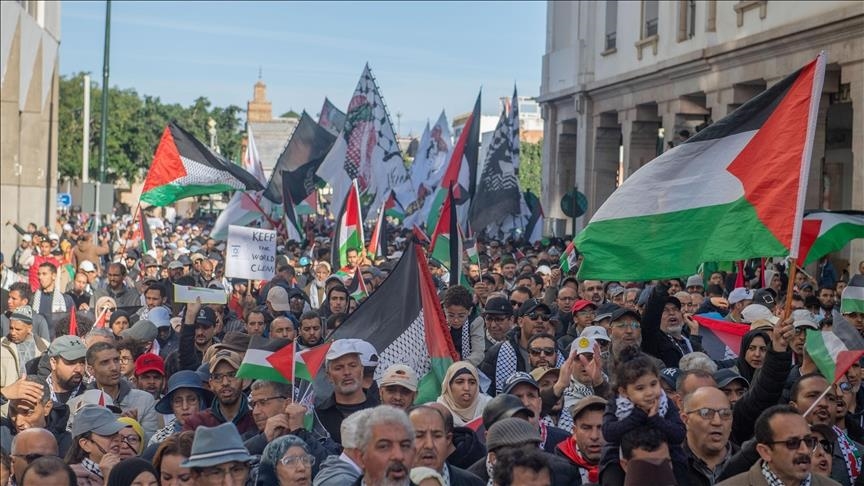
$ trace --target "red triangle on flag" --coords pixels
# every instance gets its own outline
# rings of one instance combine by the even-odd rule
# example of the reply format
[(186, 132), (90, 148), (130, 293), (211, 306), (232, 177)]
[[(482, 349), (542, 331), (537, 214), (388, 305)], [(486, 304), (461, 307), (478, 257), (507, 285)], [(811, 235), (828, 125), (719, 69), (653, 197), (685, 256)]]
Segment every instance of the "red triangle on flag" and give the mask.
[(296, 341), (289, 345), (285, 346), (266, 357), (266, 359), (289, 383), (293, 383), (295, 370), (294, 361), (294, 357), (296, 345)]
[(70, 312), (70, 319), (68, 335), (73, 336), (77, 336), (78, 329), (77, 322), (77, 317), (76, 312), (73, 308)]
[(301, 351), (300, 354), (306, 364), (308, 370), (313, 379), (316, 378), (326, 358), (327, 353), (333, 343), (326, 343), (321, 345)]
[(187, 171), (183, 163), (176, 145), (171, 129), (171, 125), (168, 125), (163, 132), (160, 142), (155, 152), (153, 161), (149, 170), (142, 189), (142, 193), (146, 193), (153, 188), (165, 185), (187, 175)]

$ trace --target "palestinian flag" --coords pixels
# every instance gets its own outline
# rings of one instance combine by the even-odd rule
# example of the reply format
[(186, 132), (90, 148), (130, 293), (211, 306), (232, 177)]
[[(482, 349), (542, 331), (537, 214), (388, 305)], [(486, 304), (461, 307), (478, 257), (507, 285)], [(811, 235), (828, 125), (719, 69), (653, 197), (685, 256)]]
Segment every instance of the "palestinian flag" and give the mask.
[(325, 344), (298, 352), (296, 348), (296, 342), (292, 342), (291, 344), (283, 347), (266, 358), (267, 362), (287, 380), (287, 382), (294, 383), (298, 380), (303, 380), (311, 382), (316, 377), (319, 370), (329, 348), (331, 344)]
[(725, 321), (719, 313), (707, 313), (692, 316), (700, 325), (700, 333), (704, 352), (714, 360), (723, 360), (737, 357), (743, 337), (750, 329), (749, 325)]
[(283, 184), (282, 182), (283, 198), (282, 196), (285, 219), (285, 226), (288, 239), (302, 243), (305, 239), (305, 232), (301, 223), (295, 211), (295, 207), (288, 186), (287, 180), (290, 175), (286, 172), (282, 172)]
[(293, 344), (287, 339), (272, 340), (257, 335), (252, 337), (249, 346), (239, 367), (236, 374), (237, 378), (250, 379), (256, 379), (280, 382), (283, 383), (292, 383), (277, 369), (272, 364), (269, 359), (274, 353), (287, 348), (293, 348)]
[(854, 285), (854, 279), (843, 291), (841, 295), (841, 301), (840, 310), (842, 314), (857, 313), (864, 313), (864, 287)]
[(380, 209), (368, 246), (367, 255), (373, 263), (377, 258), (386, 257), (387, 237), (387, 224), (385, 220), (385, 209)]
[(833, 324), (830, 330), (819, 331), (808, 329), (806, 339), (805, 348), (823, 376), (835, 383), (843, 376), (850, 367), (864, 355), (864, 339), (859, 333), (840, 313), (834, 312), (833, 317)]
[[(416, 371), (420, 379), (416, 404), (434, 401), (440, 394), (440, 386), (447, 368), (457, 357), (433, 283), (422, 248), (412, 241), (389, 276), (385, 279), (380, 288), (352, 313), (341, 326), (332, 333), (332, 339), (357, 338), (369, 341), (379, 352), (380, 361), (376, 373), (376, 380), (390, 365), (398, 363), (406, 364)], [(318, 396), (326, 396), (321, 387), (330, 388), (323, 379), (317, 379), (316, 384)]]
[(686, 141), (661, 155), (634, 173), (607, 199), (577, 238), (576, 246), (585, 257), (578, 276), (583, 279), (618, 280), (645, 280), (690, 275), (704, 261), (731, 261), (768, 256), (798, 257), (801, 222), (819, 101), (821, 96), (826, 57), (821, 53), (816, 59)]
[(334, 230), (334, 239), (332, 247), (332, 268), (337, 269), (345, 267), (348, 263), (346, 254), (348, 249), (355, 249), (360, 253), (364, 247), (363, 224), (359, 191), (356, 179), (350, 186), (339, 214), (336, 220), (336, 226)]
[(456, 202), (452, 185), (441, 211), (441, 215), (431, 238), (431, 256), (440, 262), (449, 272), (449, 285), (454, 286), (460, 283), (462, 248), (461, 234), (455, 208)]
[(261, 183), (242, 167), (235, 164), (212, 151), (173, 121), (165, 129), (144, 183), (140, 200), (156, 206), (165, 206), (183, 198), (199, 195), (219, 193), (238, 190), (263, 190)]
[(276, 214), (278, 206), (265, 197), (263, 191), (235, 191), (225, 208), (219, 214), (210, 235), (213, 239), (226, 241), (228, 234), (229, 225), (242, 226), (259, 226), (266, 229), (273, 229), (277, 227), (279, 218)]
[(481, 92), (478, 94), (473, 111), (466, 121), (458, 140), (452, 152), (447, 168), (435, 193), (426, 222), (426, 231), (433, 231), (436, 227), (446, 198), (451, 185), (457, 204), (458, 212), (461, 220), (467, 221), (468, 211), (471, 199), (476, 189), (476, 176), (479, 153)]
[(370, 294), (366, 285), (359, 267), (357, 267), (353, 276), (352, 277), (351, 282), (347, 289), (351, 297), (358, 302), (360, 302), (367, 298)]
[(801, 231), (799, 260), (803, 266), (817, 261), (822, 257), (832, 252), (839, 251), (850, 241), (857, 238), (864, 238), (864, 212), (856, 211), (830, 212), (826, 210), (808, 213), (804, 218)]
[(565, 251), (561, 254), (559, 264), (563, 276), (566, 275), (575, 269), (576, 269), (578, 258), (578, 254), (575, 247), (574, 242), (571, 241), (566, 248)]
[(139, 207), (136, 217), (137, 223), (137, 228), (133, 238), (138, 240), (141, 251), (145, 253), (153, 248), (153, 239), (151, 230), (146, 216), (143, 211), (143, 209)]
[(405, 210), (403, 206), (397, 199), (395, 195), (395, 191), (391, 191), (390, 195), (384, 203), (384, 212), (385, 216), (390, 217), (396, 220), (401, 221), (405, 220)]

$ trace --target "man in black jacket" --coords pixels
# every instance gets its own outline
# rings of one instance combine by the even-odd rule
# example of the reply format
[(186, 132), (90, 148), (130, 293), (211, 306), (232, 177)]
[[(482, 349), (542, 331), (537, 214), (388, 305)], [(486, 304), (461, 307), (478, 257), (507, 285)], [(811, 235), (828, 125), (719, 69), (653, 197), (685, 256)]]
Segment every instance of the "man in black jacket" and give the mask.
[(446, 483), (452, 485), (481, 486), (485, 484), (479, 477), (465, 470), (446, 463), (448, 453), (452, 446), (452, 421), (449, 429), (447, 421), (442, 413), (438, 409), (427, 406), (418, 406), (409, 413), (409, 417), (414, 427), (416, 452), (414, 466), (425, 466), (433, 469), (445, 479)]

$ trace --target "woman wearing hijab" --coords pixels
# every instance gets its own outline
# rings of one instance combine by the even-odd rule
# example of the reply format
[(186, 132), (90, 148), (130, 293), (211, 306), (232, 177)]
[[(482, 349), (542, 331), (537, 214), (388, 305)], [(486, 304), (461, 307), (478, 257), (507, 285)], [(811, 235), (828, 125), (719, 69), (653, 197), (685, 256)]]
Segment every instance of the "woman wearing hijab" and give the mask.
[(159, 486), (156, 470), (148, 461), (137, 457), (121, 460), (117, 465), (112, 468), (105, 486)]
[(756, 371), (764, 365), (768, 350), (771, 346), (771, 341), (768, 330), (764, 328), (759, 328), (748, 332), (742, 338), (740, 351), (735, 365), (740, 375), (752, 384)]
[(278, 438), (268, 444), (264, 450), (258, 468), (257, 475), (254, 485), (259, 486), (310, 486), (313, 475), (317, 470), (313, 471), (316, 462), (307, 445), (302, 439), (293, 435), (286, 435)]
[(442, 395), (436, 400), (448, 408), (451, 412), (455, 426), (463, 426), (481, 415), (486, 405), (492, 398), (479, 390), (479, 375), (476, 367), (468, 361), (459, 361), (453, 363), (446, 372), (442, 385)]
[(116, 339), (120, 339), (121, 332), (129, 328), (130, 326), (129, 314), (122, 310), (115, 310), (110, 315), (108, 320), (110, 329), (111, 329)]

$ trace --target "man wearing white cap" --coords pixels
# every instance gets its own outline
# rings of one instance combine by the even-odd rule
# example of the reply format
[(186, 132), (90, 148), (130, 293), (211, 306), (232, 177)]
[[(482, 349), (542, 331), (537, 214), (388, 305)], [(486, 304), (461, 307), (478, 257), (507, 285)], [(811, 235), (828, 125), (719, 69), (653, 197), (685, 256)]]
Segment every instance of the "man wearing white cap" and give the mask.
[(753, 302), (753, 292), (750, 290), (739, 286), (731, 291), (727, 299), (729, 303), (729, 311), (725, 318), (726, 321), (738, 323), (743, 323), (742, 310)]
[(409, 366), (402, 364), (393, 364), (385, 371), (379, 380), (380, 404), (393, 406), (407, 411), (413, 404), (416, 397), (418, 385), (418, 380), (416, 372)]
[(341, 442), (341, 433), (340, 428), (343, 420), (352, 413), (378, 405), (377, 396), (367, 396), (363, 388), (363, 364), (361, 360), (362, 351), (354, 341), (341, 339), (333, 342), (326, 355), (325, 368), (328, 380), (332, 384), (334, 391), (316, 410), (321, 423), (337, 443)]

